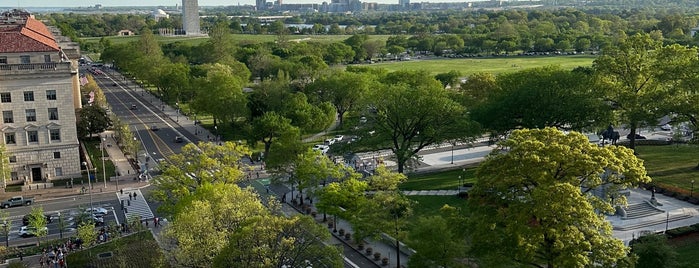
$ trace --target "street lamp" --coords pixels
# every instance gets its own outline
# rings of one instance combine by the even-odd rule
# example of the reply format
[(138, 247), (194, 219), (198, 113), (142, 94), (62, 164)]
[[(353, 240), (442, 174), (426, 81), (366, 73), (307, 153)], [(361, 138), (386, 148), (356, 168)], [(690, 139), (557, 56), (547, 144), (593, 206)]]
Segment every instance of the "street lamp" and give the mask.
[(458, 176), (459, 180), (459, 184), (457, 189), (460, 190), (463, 184), (461, 183), (462, 179), (462, 176), (460, 175)]
[(88, 168), (87, 162), (82, 162), (82, 163), (85, 167), (87, 171), (88, 179), (89, 194), (90, 202), (90, 206), (91, 212), (93, 211), (93, 207), (92, 192), (91, 180), (89, 170), (89, 166)]
[(63, 223), (63, 219), (60, 212), (61, 211), (57, 212), (58, 219), (59, 237), (61, 240), (63, 237), (63, 227), (64, 229)]
[(102, 137), (101, 142), (101, 152), (102, 164), (103, 174), (104, 186), (105, 190), (107, 188), (106, 177), (106, 172), (104, 154), (104, 144), (106, 140), (106, 138)]
[(691, 181), (691, 188), (690, 197), (693, 197), (693, 192), (695, 180), (693, 178)]

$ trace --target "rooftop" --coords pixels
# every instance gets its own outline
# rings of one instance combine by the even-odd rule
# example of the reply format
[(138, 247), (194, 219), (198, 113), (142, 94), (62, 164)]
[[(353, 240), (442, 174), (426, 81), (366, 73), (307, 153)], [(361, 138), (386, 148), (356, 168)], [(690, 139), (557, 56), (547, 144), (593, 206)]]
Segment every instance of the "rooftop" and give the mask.
[(35, 19), (27, 12), (14, 10), (12, 11), (0, 13), (0, 53), (42, 52), (53, 51), (60, 51), (59, 47), (54, 37), (43, 23)]

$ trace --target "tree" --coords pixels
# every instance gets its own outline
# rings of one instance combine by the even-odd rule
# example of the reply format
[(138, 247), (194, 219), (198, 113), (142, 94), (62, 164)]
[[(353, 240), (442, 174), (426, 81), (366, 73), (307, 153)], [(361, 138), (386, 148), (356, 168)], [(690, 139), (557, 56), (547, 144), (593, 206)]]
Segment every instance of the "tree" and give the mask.
[(249, 149), (242, 145), (231, 142), (226, 142), (219, 146), (215, 144), (202, 142), (197, 145), (191, 144), (184, 145), (181, 153), (170, 157), (170, 164), (164, 165), (162, 173), (156, 177), (157, 187), (153, 191), (153, 198), (162, 203), (160, 210), (167, 214), (172, 214), (176, 204), (182, 199), (192, 194), (202, 185), (211, 183), (232, 184), (238, 183), (244, 176), (242, 158), (250, 153)]
[(77, 121), (78, 135), (81, 137), (86, 137), (91, 136), (94, 134), (100, 133), (107, 129), (111, 124), (111, 120), (107, 114), (105, 109), (97, 105), (92, 105), (90, 106), (86, 106), (78, 111), (78, 123)]
[(339, 120), (339, 125), (342, 126), (345, 114), (355, 108), (361, 101), (364, 95), (374, 83), (369, 75), (342, 71), (337, 71), (323, 77), (313, 82), (307, 89), (308, 93), (319, 97), (319, 101), (327, 101), (333, 104), (337, 113)]
[(468, 219), (459, 215), (461, 213), (456, 208), (445, 205), (440, 211), (439, 215), (419, 218), (413, 226), (408, 235), (409, 246), (417, 252), (410, 256), (409, 262), (410, 266), (426, 267), (457, 267), (461, 260), (459, 259), (465, 256), (467, 243), (465, 237), (464, 228), (460, 225)]
[(296, 155), (294, 162), (294, 167), (292, 176), (290, 177), (295, 178), (298, 186), (299, 196), (301, 200), (300, 204), (303, 204), (303, 190), (307, 189), (311, 190), (310, 196), (313, 194), (319, 184), (325, 184), (325, 180), (340, 179), (344, 179), (348, 174), (358, 176), (353, 170), (341, 163), (333, 163), (333, 161), (318, 151), (310, 149), (307, 149), (307, 151), (301, 154)]
[[(89, 222), (82, 222), (84, 223), (80, 223), (77, 229), (77, 237), (81, 240), (83, 245), (89, 246), (93, 244), (96, 240), (97, 238), (97, 232), (93, 223)], [(140, 222), (139, 220), (139, 225), (141, 225)]]
[(42, 206), (34, 206), (29, 214), (28, 225), (29, 228), (34, 229), (31, 231), (37, 240), (37, 247), (40, 243), (40, 239), (48, 234), (47, 224), (47, 220)]
[(284, 137), (291, 137), (295, 138), (300, 136), (299, 129), (291, 124), (291, 120), (280, 115), (273, 111), (265, 112), (263, 117), (255, 118), (252, 123), (252, 131), (251, 136), (254, 141), (262, 141), (264, 144), (264, 155), (269, 156), (271, 146), (274, 141)]
[(11, 228), (11, 221), (9, 218), (9, 212), (8, 212), (4, 210), (0, 212), (0, 233), (1, 231), (5, 240), (5, 248), (9, 248), (9, 235)]
[(449, 85), (452, 89), (458, 86), (460, 82), (459, 81), (460, 76), (461, 78), (461, 73), (458, 71), (452, 70), (452, 71), (445, 73), (436, 74), (435, 79), (438, 80), (445, 88)]
[[(315, 205), (319, 212), (324, 213), (324, 222), (327, 213), (347, 219), (351, 219), (353, 215), (347, 212), (357, 211), (360, 205), (365, 199), (365, 192), (368, 188), (368, 182), (359, 180), (357, 177), (350, 177), (350, 178), (337, 182), (332, 182), (318, 191), (316, 194), (319, 200)], [(361, 236), (355, 234), (355, 238), (359, 239)]]
[(192, 103), (196, 110), (211, 114), (214, 118), (214, 125), (217, 125), (217, 120), (221, 120), (225, 123), (231, 123), (236, 121), (239, 117), (243, 117), (247, 115), (247, 99), (242, 90), (244, 82), (237, 76), (233, 72), (231, 67), (219, 63), (205, 66), (207, 76), (197, 79), (198, 87), (195, 88), (195, 97)]
[(175, 247), (168, 253), (178, 265), (189, 267), (211, 267), (214, 259), (226, 246), (234, 234), (247, 226), (256, 216), (269, 215), (268, 210), (260, 203), (258, 195), (251, 189), (242, 189), (234, 184), (212, 183), (205, 183), (196, 189), (194, 193), (178, 202), (175, 209), (174, 218), (164, 232), (164, 239)]
[(637, 129), (647, 125), (657, 125), (657, 120), (665, 114), (658, 114), (663, 111), (663, 101), (667, 96), (667, 88), (660, 76), (661, 66), (667, 63), (659, 60), (657, 53), (661, 47), (661, 42), (653, 40), (648, 34), (636, 34), (623, 40), (616, 46), (605, 49), (602, 55), (594, 61), (593, 66), (599, 78), (600, 86), (604, 89), (606, 99), (611, 102), (617, 112), (621, 122), (630, 130), (630, 148), (634, 149)]
[(2, 191), (6, 191), (8, 181), (11, 180), (11, 173), (12, 169), (11, 169), (9, 160), (11, 155), (7, 151), (4, 143), (0, 145), (0, 174), (2, 181)]
[(589, 142), (586, 136), (577, 132), (564, 133), (553, 128), (516, 130), (491, 153), (477, 170), (477, 182), (469, 194), (469, 207), (472, 213), (469, 217), (470, 237), (475, 254), (488, 266), (500, 265), (509, 266), (512, 262), (535, 267), (579, 267), (591, 265), (612, 266), (627, 256), (628, 250), (621, 241), (613, 237), (611, 225), (605, 218), (603, 213), (612, 213), (614, 204), (625, 204), (627, 199), (618, 190), (650, 181), (641, 160), (635, 157), (629, 148), (613, 146), (600, 147)]
[[(476, 134), (476, 125), (469, 120), (464, 107), (449, 98), (448, 93), (435, 79), (425, 72), (403, 71), (398, 71), (389, 74), (380, 81), (384, 84), (379, 86), (369, 95), (370, 102), (376, 109), (376, 113), (368, 116), (371, 120), (376, 132), (371, 141), (382, 147), (388, 145), (396, 157), (399, 173), (403, 173), (406, 162), (417, 155), (425, 146), (457, 138), (472, 136)], [(389, 140), (391, 144), (380, 144), (385, 140)]]
[(574, 130), (588, 129), (592, 127), (600, 127), (609, 123), (612, 117), (610, 107), (599, 98), (599, 93), (593, 89), (591, 76), (582, 72), (564, 70), (559, 67), (544, 67), (529, 69), (513, 73), (499, 75), (496, 82), (498, 89), (488, 92), (487, 100), (474, 108), (472, 112), (473, 116), (481, 125), (495, 133), (506, 133), (512, 129), (554, 127), (561, 129)]
[(276, 215), (267, 215), (254, 218), (245, 226), (231, 236), (228, 244), (214, 260), (213, 267), (339, 267), (343, 267), (340, 248), (322, 243), (329, 240), (330, 236), (328, 231), (308, 216), (295, 216), (290, 218)]
[(674, 248), (669, 244), (666, 235), (662, 234), (647, 234), (640, 237), (631, 244), (632, 253), (639, 257), (635, 267), (640, 268), (655, 268), (676, 267), (678, 254)]

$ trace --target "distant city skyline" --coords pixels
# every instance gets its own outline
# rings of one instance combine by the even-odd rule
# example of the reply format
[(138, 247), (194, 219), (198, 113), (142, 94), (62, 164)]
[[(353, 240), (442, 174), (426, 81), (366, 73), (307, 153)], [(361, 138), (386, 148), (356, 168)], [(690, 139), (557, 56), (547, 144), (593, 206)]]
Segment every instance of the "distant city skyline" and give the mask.
[[(22, 8), (33, 7), (90, 7), (100, 3), (103, 7), (115, 6), (181, 6), (182, 0), (160, 0), (152, 1), (134, 0), (53, 0), (49, 1), (45, 0), (4, 0), (0, 2), (0, 7), (9, 8), (14, 8), (18, 7)], [(199, 0), (199, 6), (217, 6), (246, 5), (255, 5), (255, 0)], [(315, 3), (319, 4), (324, 1), (331, 2), (330, 0), (284, 0), (284, 4), (296, 4)], [(423, 0), (421, 1), (410, 1), (415, 3), (424, 2), (478, 2), (487, 0), (473, 0), (469, 1), (463, 0)], [(399, 0), (359, 0), (363, 2), (375, 2), (383, 4), (398, 4)]]

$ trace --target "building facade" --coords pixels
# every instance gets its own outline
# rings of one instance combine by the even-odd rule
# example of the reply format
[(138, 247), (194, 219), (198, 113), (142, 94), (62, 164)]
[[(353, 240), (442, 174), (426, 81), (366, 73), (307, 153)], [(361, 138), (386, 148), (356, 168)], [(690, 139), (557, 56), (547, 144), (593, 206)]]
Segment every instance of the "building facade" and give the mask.
[(182, 0), (183, 28), (186, 35), (201, 35), (198, 2), (197, 0)]
[(10, 178), (5, 178), (8, 184), (48, 182), (54, 179), (80, 177), (80, 165), (79, 146), (76, 127), (76, 110), (80, 105), (77, 63), (70, 61), (46, 26), (25, 11), (13, 10), (0, 13), (0, 108), (2, 115), (0, 130), (6, 151), (2, 157), (9, 157)]

